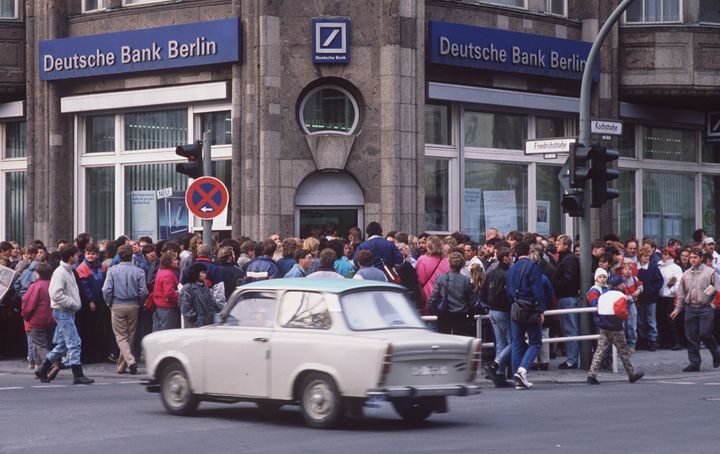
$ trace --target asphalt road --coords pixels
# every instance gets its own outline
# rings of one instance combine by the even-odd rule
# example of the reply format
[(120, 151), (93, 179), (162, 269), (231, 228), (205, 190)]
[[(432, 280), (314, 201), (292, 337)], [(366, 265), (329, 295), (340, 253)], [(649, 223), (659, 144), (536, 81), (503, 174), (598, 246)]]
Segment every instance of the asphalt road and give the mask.
[(252, 404), (227, 405), (203, 403), (195, 417), (175, 417), (166, 414), (156, 394), (147, 394), (138, 383), (140, 377), (124, 376), (98, 379), (96, 385), (72, 386), (69, 371), (50, 384), (44, 385), (31, 378), (30, 374), (0, 373), (0, 453), (32, 452), (69, 453), (214, 453), (237, 452), (268, 453), (298, 452), (317, 453), (449, 453), (510, 452), (713, 453), (720, 452), (717, 422), (720, 415), (720, 373), (707, 375), (689, 375), (682, 380), (642, 381), (636, 384), (608, 383), (597, 386), (582, 384), (539, 384), (527, 391), (486, 387), (479, 396), (450, 399), (450, 413), (434, 416), (420, 425), (411, 425), (399, 419), (388, 404), (366, 409), (366, 418), (349, 420), (336, 430), (322, 431), (306, 428), (296, 407), (285, 407), (273, 416), (264, 415)]

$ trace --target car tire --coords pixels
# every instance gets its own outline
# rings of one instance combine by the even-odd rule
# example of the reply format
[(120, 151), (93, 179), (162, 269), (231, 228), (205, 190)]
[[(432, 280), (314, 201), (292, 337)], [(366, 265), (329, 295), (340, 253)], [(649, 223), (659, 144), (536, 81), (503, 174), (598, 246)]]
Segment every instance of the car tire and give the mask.
[(433, 413), (433, 408), (431, 404), (427, 399), (419, 398), (411, 398), (407, 399), (401, 399), (393, 400), (392, 403), (393, 407), (400, 417), (407, 421), (418, 422), (425, 420)]
[(306, 423), (312, 428), (327, 429), (336, 425), (339, 421), (342, 415), (342, 401), (336, 385), (333, 379), (324, 373), (313, 372), (304, 377), (301, 387), (300, 402), (301, 412)]
[(160, 384), (160, 394), (163, 405), (170, 414), (185, 416), (192, 414), (197, 408), (199, 404), (199, 399), (192, 392), (189, 379), (185, 370), (181, 364), (177, 363), (172, 363), (164, 369)]

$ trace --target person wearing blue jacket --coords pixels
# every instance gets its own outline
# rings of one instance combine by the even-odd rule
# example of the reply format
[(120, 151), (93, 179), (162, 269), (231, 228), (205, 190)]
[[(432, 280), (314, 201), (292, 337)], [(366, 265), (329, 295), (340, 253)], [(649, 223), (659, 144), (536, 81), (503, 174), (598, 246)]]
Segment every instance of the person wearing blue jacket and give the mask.
[[(517, 298), (530, 301), (537, 305), (539, 315), (537, 323), (529, 325), (523, 325), (511, 319), (512, 353), (512, 368), (516, 385), (516, 389), (521, 390), (529, 389), (533, 384), (527, 380), (527, 373), (530, 368), (542, 345), (542, 324), (544, 320), (543, 314), (546, 309), (545, 294), (543, 287), (542, 274), (539, 264), (530, 259), (530, 246), (527, 242), (521, 241), (515, 245), (516, 260), (506, 273), (506, 291), (509, 301), (513, 302)], [(525, 351), (525, 337), (527, 333), (529, 345)]]
[(660, 291), (664, 282), (662, 274), (656, 262), (652, 260), (652, 249), (647, 245), (643, 245), (638, 252), (638, 278), (643, 284), (643, 291), (638, 297), (636, 306), (637, 310), (637, 321), (638, 347), (641, 345), (646, 345), (649, 351), (655, 351), (658, 334), (656, 316), (656, 304), (658, 300)]
[(353, 259), (354, 264), (359, 267), (358, 262), (358, 256), (360, 251), (365, 250), (372, 252), (375, 259), (373, 265), (382, 271), (385, 265), (391, 268), (401, 265), (404, 260), (400, 252), (395, 243), (389, 241), (382, 237), (382, 227), (378, 222), (372, 221), (367, 225), (366, 232), (368, 239), (360, 244), (355, 251)]

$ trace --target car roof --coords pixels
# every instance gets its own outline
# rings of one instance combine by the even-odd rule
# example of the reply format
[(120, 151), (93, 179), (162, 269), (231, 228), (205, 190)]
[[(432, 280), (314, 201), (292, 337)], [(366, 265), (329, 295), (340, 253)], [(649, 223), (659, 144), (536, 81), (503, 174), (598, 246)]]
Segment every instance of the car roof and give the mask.
[(347, 279), (319, 279), (297, 278), (280, 278), (278, 279), (270, 279), (247, 284), (238, 288), (244, 291), (253, 289), (258, 290), (289, 290), (312, 291), (336, 293), (341, 293), (358, 290), (366, 289), (403, 291), (407, 288), (395, 284), (377, 281), (367, 280)]

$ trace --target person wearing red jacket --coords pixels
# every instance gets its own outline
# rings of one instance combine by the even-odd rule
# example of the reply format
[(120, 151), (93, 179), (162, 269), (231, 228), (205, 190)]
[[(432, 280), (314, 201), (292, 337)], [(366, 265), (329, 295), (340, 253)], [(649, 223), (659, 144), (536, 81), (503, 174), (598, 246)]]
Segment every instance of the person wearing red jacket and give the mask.
[(45, 361), (53, 336), (54, 328), (56, 323), (52, 316), (52, 310), (50, 304), (49, 287), (52, 274), (52, 269), (48, 264), (43, 262), (38, 264), (34, 271), (37, 273), (37, 280), (30, 285), (27, 290), (22, 299), (22, 317), (30, 326), (30, 333), (32, 341), (32, 345), (37, 354), (38, 365)]
[(153, 332), (168, 329), (175, 329), (180, 327), (180, 314), (178, 306), (179, 295), (177, 290), (179, 282), (178, 275), (179, 258), (175, 253), (171, 251), (164, 252), (160, 259), (160, 268), (156, 275), (152, 294), (152, 298), (156, 309), (153, 316)]

